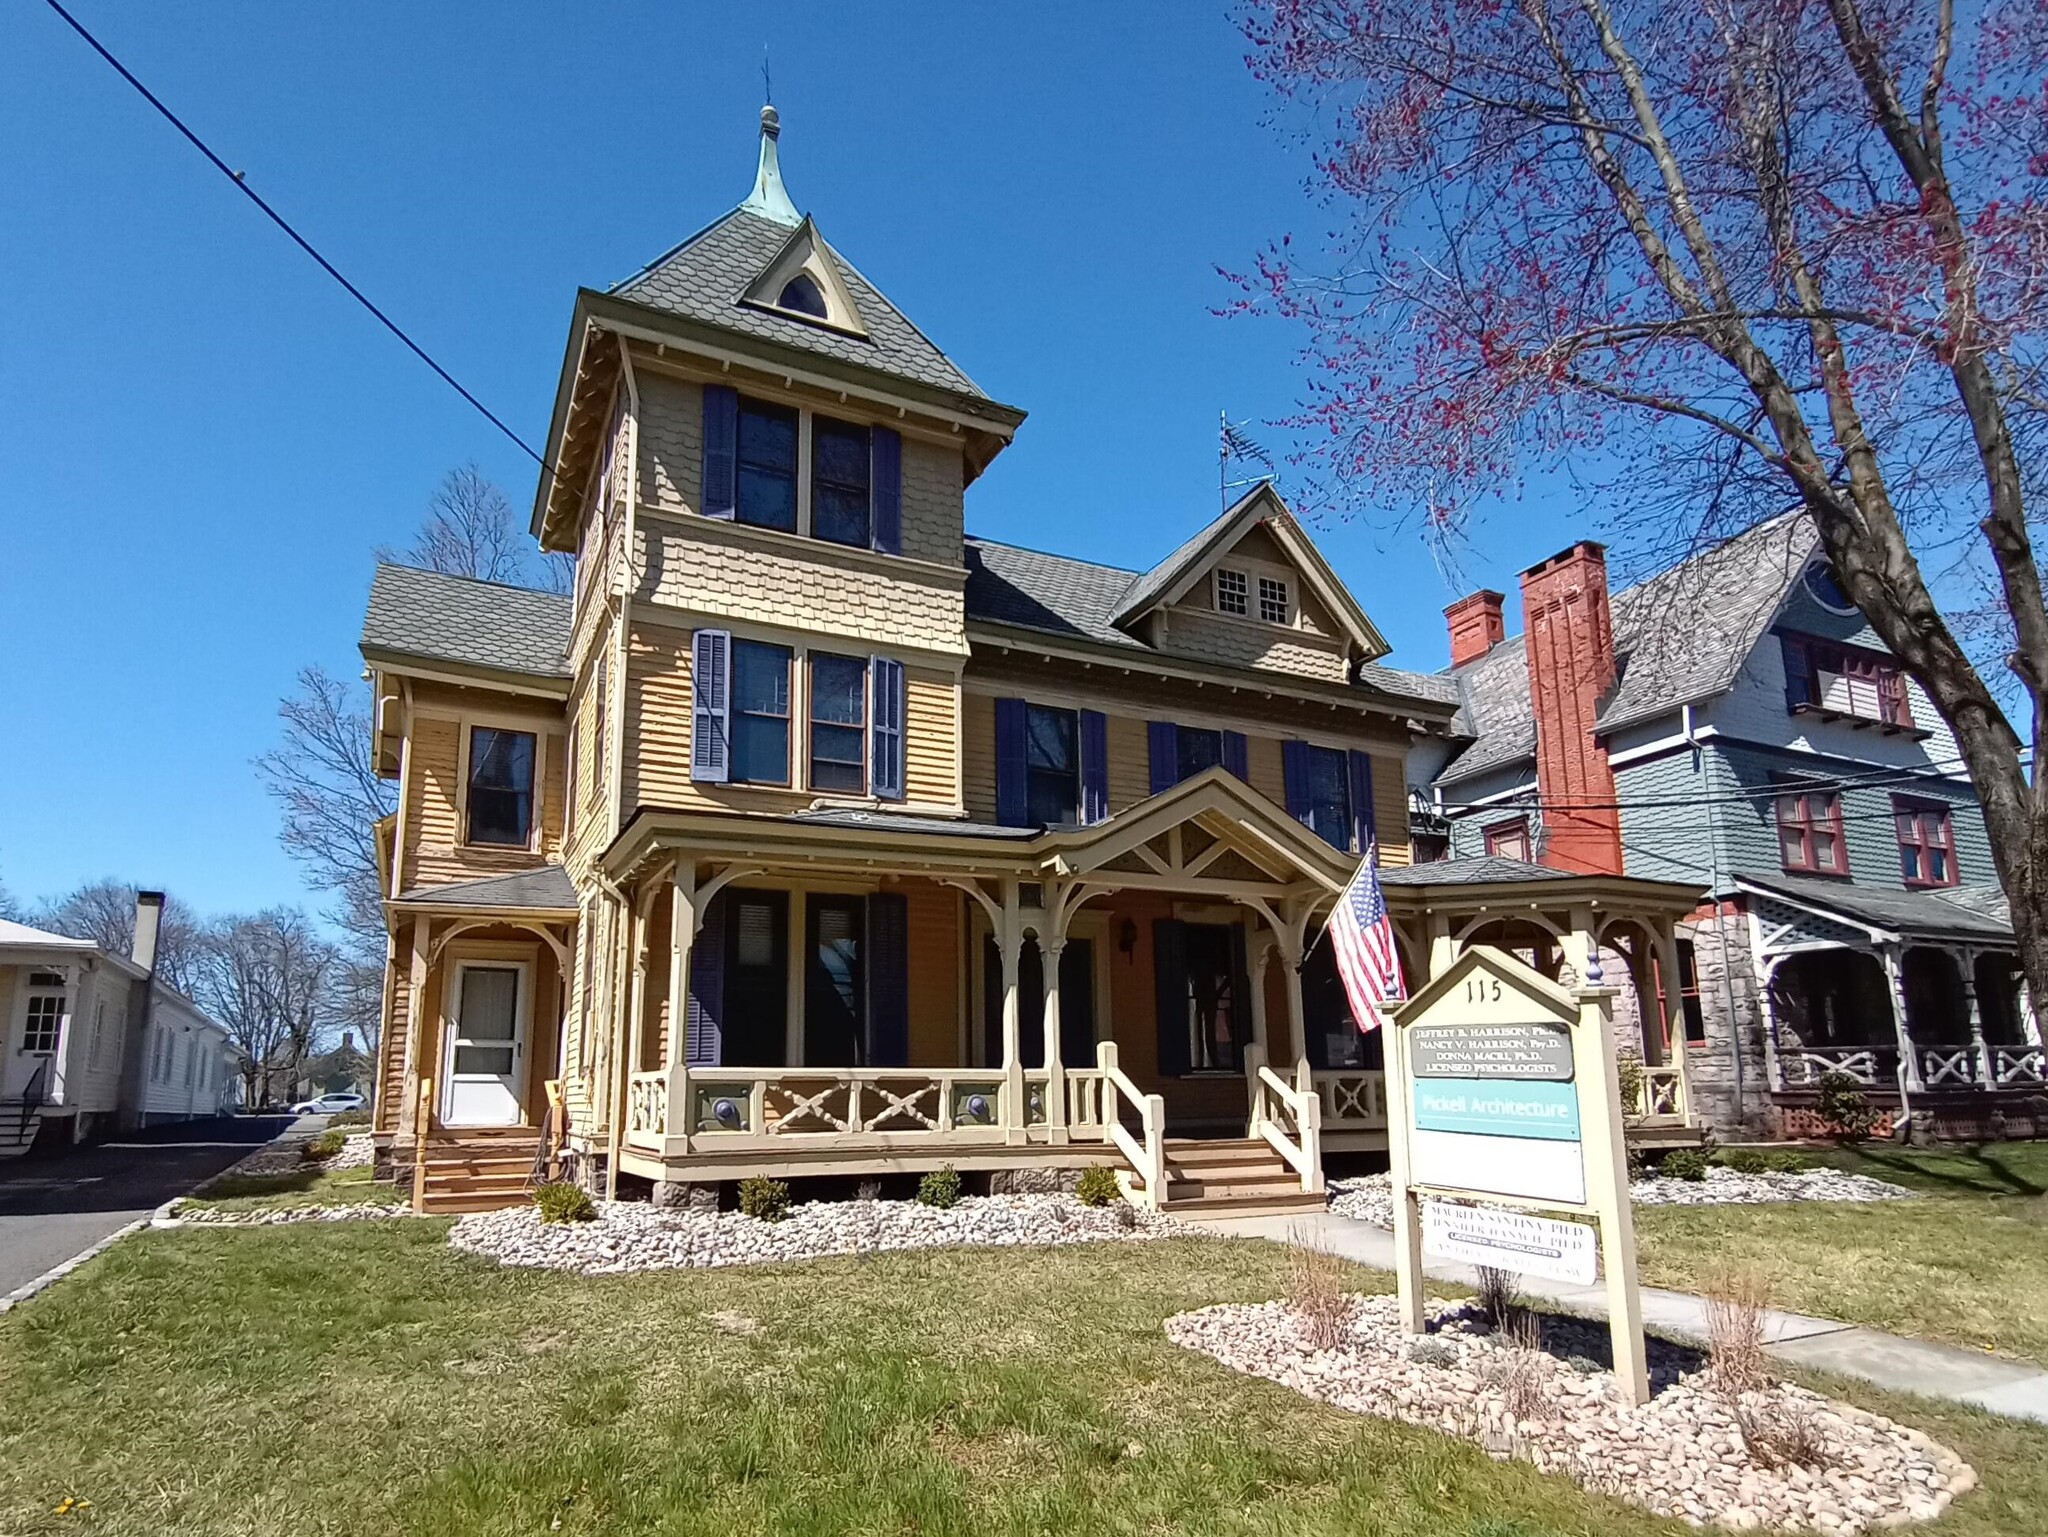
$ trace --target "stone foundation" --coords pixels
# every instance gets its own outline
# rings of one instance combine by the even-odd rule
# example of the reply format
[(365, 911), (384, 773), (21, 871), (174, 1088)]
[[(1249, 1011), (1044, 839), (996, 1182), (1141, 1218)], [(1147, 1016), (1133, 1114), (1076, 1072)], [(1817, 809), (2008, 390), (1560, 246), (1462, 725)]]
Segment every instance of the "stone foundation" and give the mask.
[(715, 1213), (720, 1206), (721, 1186), (716, 1183), (696, 1183), (673, 1180), (658, 1180), (652, 1183), (651, 1204), (658, 1209)]
[(1041, 1167), (996, 1170), (989, 1175), (989, 1194), (998, 1196), (1057, 1194), (1075, 1191), (1083, 1170), (1079, 1167)]

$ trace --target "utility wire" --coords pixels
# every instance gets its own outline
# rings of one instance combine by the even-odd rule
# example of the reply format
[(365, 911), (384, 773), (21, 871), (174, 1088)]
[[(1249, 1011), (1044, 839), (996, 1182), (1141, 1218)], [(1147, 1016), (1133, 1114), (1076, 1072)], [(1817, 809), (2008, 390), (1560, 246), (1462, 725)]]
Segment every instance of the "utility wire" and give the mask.
[(483, 403), (327, 259), (300, 232), (248, 184), (244, 173), (236, 172), (57, 0), (44, 2), (223, 175), (372, 316), (500, 432), (546, 471), (544, 457)]
[[(1664, 807), (1681, 808), (1703, 806), (1711, 802), (1741, 804), (1793, 794), (1842, 789), (1878, 788), (1952, 778), (1940, 765), (1963, 765), (1961, 756), (1950, 759), (1932, 760), (1927, 766), (1874, 769), (1855, 774), (1821, 775), (1793, 768), (1783, 783), (1721, 794), (1674, 797), (1635, 797), (1598, 801), (1541, 800), (1545, 809), (1562, 811), (1639, 810)], [(1482, 812), (1492, 810), (1511, 810), (1538, 803), (1541, 791), (1532, 791), (1524, 802), (1507, 799), (1467, 802), (1445, 800), (1441, 805), (1441, 811)]]

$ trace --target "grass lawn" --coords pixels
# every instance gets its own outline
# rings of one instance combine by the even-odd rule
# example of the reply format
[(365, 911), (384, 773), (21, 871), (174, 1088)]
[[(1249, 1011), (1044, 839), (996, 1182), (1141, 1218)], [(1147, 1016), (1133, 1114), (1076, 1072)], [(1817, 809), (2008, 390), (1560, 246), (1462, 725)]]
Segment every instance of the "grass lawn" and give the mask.
[[(1161, 1320), (1193, 1305), (1281, 1293), (1284, 1251), (1261, 1242), (1195, 1239), (1062, 1250), (955, 1251), (595, 1280), (498, 1268), (446, 1248), (444, 1221), (140, 1234), (0, 1321), (0, 1532), (196, 1534), (753, 1533), (1276, 1533), (1387, 1537), (1615, 1537), (1687, 1531), (1436, 1435), (1334, 1412), (1166, 1343)], [(2048, 1529), (2048, 1430), (1849, 1388), (1848, 1395), (1918, 1424), (1970, 1457), (1990, 1484), (1931, 1530), (1945, 1537), (2019, 1537)], [(93, 1501), (83, 1517), (52, 1513), (66, 1495)], [(1359, 1271), (1358, 1289), (1381, 1290), (1389, 1278)]]
[(1905, 1149), (1883, 1144), (1818, 1154), (1819, 1161), (1919, 1189), (1923, 1199), (1888, 1203), (1638, 1208), (1636, 1216), (1642, 1279), (1651, 1284), (1698, 1291), (1717, 1265), (1758, 1266), (1772, 1278), (1774, 1302), (1780, 1307), (1971, 1347), (1994, 1350), (2048, 1364), (2048, 1197), (2048, 1143), (2004, 1143), (1976, 1149)]
[(205, 1196), (188, 1199), (185, 1205), (231, 1211), (403, 1202), (409, 1198), (409, 1187), (374, 1183), (369, 1166), (329, 1173), (311, 1165), (301, 1169), (270, 1175), (231, 1176), (215, 1180)]

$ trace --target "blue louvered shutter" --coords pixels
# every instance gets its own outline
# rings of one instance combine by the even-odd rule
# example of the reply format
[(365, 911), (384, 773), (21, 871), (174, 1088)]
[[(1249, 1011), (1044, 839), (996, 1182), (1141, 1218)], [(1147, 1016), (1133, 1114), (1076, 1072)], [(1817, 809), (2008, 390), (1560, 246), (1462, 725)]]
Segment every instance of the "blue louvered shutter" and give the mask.
[(1102, 712), (1083, 710), (1078, 712), (1078, 728), (1081, 789), (1080, 818), (1083, 825), (1100, 823), (1108, 818), (1108, 771), (1106, 717)]
[(725, 936), (728, 895), (722, 890), (710, 901), (691, 951), (686, 1016), (686, 1057), (689, 1065), (719, 1065), (722, 1060), (722, 1020), (724, 1000)]
[(871, 787), (876, 799), (902, 800), (906, 793), (905, 751), (906, 695), (905, 671), (902, 662), (878, 656), (871, 659)]
[(895, 430), (876, 426), (871, 431), (871, 537), (873, 550), (892, 555), (901, 554), (901, 438)]
[(1814, 693), (1811, 655), (1808, 645), (1803, 639), (1780, 635), (1788, 710), (1818, 703)]
[(1150, 793), (1156, 795), (1173, 786), (1178, 781), (1178, 760), (1177, 727), (1173, 722), (1152, 721), (1148, 723), (1149, 782)]
[(693, 637), (691, 779), (700, 782), (725, 783), (730, 777), (729, 715), (731, 638), (729, 632), (717, 630), (697, 630)]
[(1225, 730), (1221, 734), (1221, 752), (1222, 766), (1228, 772), (1249, 784), (1248, 763), (1248, 745), (1246, 736), (1242, 733)]
[(1024, 700), (1017, 698), (998, 698), (995, 702), (997, 820), (1001, 826), (1028, 826), (1027, 745), (1027, 708)]
[(1307, 825), (1312, 825), (1312, 808), (1308, 757), (1309, 744), (1296, 740), (1287, 740), (1282, 743), (1285, 808), (1289, 815)]
[(876, 892), (867, 898), (868, 1063), (872, 1067), (901, 1067), (909, 1064), (909, 969), (906, 898), (902, 893)]
[(1362, 854), (1374, 840), (1376, 833), (1373, 805), (1373, 772), (1370, 754), (1353, 749), (1348, 755), (1348, 783), (1355, 852)]
[(735, 515), (737, 498), (738, 394), (732, 387), (707, 384), (703, 390), (703, 441), (701, 511), (709, 517), (731, 521)]

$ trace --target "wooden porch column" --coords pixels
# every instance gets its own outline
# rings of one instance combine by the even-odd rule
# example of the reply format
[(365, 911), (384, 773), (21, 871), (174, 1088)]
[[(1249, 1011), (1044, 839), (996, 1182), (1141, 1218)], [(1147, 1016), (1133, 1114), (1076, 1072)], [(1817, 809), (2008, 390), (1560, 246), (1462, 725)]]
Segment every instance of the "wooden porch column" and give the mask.
[[(1283, 976), (1285, 984), (1288, 1024), (1293, 1044), (1296, 1080), (1308, 1069), (1305, 1030), (1305, 1011), (1301, 969), (1305, 957), (1298, 945), (1282, 948)], [(1287, 952), (1289, 947), (1294, 951), (1290, 956)]]
[(1047, 1071), (1045, 1114), (1049, 1137), (1052, 1142), (1064, 1143), (1067, 1139), (1064, 1067), (1061, 1055), (1061, 962), (1067, 941), (1064, 935), (1050, 937), (1041, 933), (1037, 941), (1042, 960), (1044, 1048), (1043, 1061)]
[(630, 959), (627, 1062), (623, 1079), (629, 1085), (632, 1074), (643, 1070), (646, 1044), (646, 984), (651, 949), (649, 936), (651, 908), (654, 892), (650, 891), (632, 906), (628, 914), (628, 952)]
[(1601, 968), (1598, 955), (1597, 919), (1589, 906), (1579, 905), (1569, 909), (1570, 927), (1560, 946), (1566, 961), (1577, 974), (1577, 986), (1584, 987), (1605, 985), (1605, 978), (1594, 976)]
[(689, 1134), (688, 1119), (689, 1092), (687, 1003), (693, 951), (698, 922), (694, 860), (686, 859), (678, 861), (670, 880), (672, 899), (668, 964), (668, 1037), (663, 1061), (668, 1073), (665, 1136), (685, 1137)]
[(1901, 1065), (1900, 1078), (1902, 1091), (1909, 1094), (1921, 1092), (1924, 1088), (1915, 1046), (1910, 1033), (1902, 971), (1902, 946), (1888, 943), (1882, 948), (1881, 956), (1887, 980)]
[(1680, 1108), (1687, 1125), (1695, 1120), (1689, 1080), (1689, 1042), (1685, 1030), (1682, 992), (1674, 920), (1666, 917), (1655, 926), (1654, 935), (1657, 969), (1661, 983), (1661, 1006), (1665, 1038), (1669, 1043), (1668, 1058), (1676, 1068), (1680, 1095)]
[(402, 1139), (414, 1138), (426, 1129), (419, 1119), (422, 1096), (422, 1077), (432, 1078), (439, 1031), (422, 1019), (430, 955), (431, 919), (422, 914), (414, 916), (407, 999), (407, 1035), (402, 1092), (396, 1135)]
[(1019, 966), (1023, 939), (1019, 882), (1006, 878), (1003, 882), (1003, 899), (997, 942), (1002, 968), (1002, 1002), (1001, 1013), (1006, 1141), (1018, 1143), (1024, 1142), (1024, 1088), (1020, 1047)]
[(1966, 1008), (1972, 1043), (1976, 1054), (1976, 1077), (1980, 1085), (1987, 1088), (1996, 1088), (1997, 1079), (1990, 1046), (1984, 1033), (1980, 1002), (1977, 994), (1974, 971), (1976, 952), (1967, 948), (1955, 952), (1960, 972), (1961, 989)]
[[(1431, 912), (1427, 918), (1427, 951), (1428, 977), (1421, 980), (1427, 981), (1442, 973), (1456, 958), (1457, 946), (1451, 932), (1451, 921), (1448, 915)], [(1411, 993), (1416, 990), (1416, 986), (1410, 986)]]
[(1251, 932), (1250, 989), (1250, 1008), (1252, 1041), (1265, 1061), (1270, 1055), (1265, 982), (1269, 961), (1273, 951), (1273, 941), (1266, 931), (1253, 928)]

